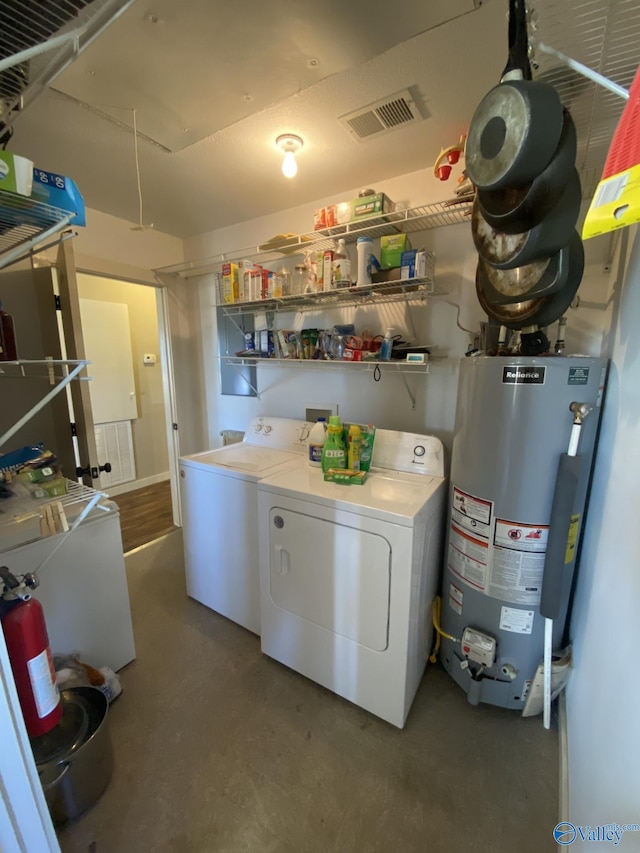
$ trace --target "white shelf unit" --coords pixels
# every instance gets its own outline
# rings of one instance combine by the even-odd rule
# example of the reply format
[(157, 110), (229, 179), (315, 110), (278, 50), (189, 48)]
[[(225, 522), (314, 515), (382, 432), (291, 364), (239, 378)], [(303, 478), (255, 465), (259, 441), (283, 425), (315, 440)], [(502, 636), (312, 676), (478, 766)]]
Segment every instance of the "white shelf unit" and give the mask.
[(75, 213), (60, 209), (25, 196), (0, 190), (0, 270), (30, 254), (36, 245), (52, 238), (69, 224)]
[[(412, 409), (416, 407), (416, 395), (406, 378), (408, 374), (419, 375), (429, 374), (429, 356), (425, 353), (425, 363), (418, 364), (397, 360), (386, 362), (374, 360), (356, 362), (348, 360), (304, 359), (265, 358), (241, 356), (220, 356), (220, 361), (240, 369), (248, 366), (264, 368), (279, 368), (305, 370), (342, 370), (371, 374), (375, 381), (379, 381), (384, 373), (400, 375), (412, 405)], [(244, 373), (244, 379), (254, 392), (257, 398), (260, 398), (260, 391)]]
[(292, 256), (308, 250), (317, 250), (333, 247), (337, 238), (344, 237), (347, 243), (354, 243), (360, 235), (374, 238), (399, 233), (412, 233), (470, 221), (472, 202), (468, 197), (414, 207), (382, 215), (380, 214), (343, 225), (271, 241), (219, 254), (206, 259), (158, 268), (154, 271), (161, 279), (165, 276), (188, 279), (205, 275), (218, 271), (223, 263), (247, 259), (262, 263), (281, 260), (283, 256)]
[(66, 0), (48, 0), (47, 4), (13, 3), (10, 11), (4, 11), (5, 16), (11, 15), (11, 25), (5, 27), (2, 33), (3, 57), (0, 61), (0, 73), (15, 67), (15, 74), (0, 74), (0, 100), (3, 104), (2, 123), (8, 128), (73, 60), (118, 17), (132, 4), (135, 0), (95, 0), (85, 3), (71, 3)]
[[(465, 197), (410, 208), (386, 214), (377, 214), (359, 221), (298, 235), (270, 240), (260, 244), (230, 251), (200, 261), (191, 261), (154, 270), (159, 280), (166, 282), (174, 277), (186, 280), (212, 274), (218, 274), (215, 307), (241, 331), (242, 316), (266, 312), (268, 328), (273, 329), (275, 313), (322, 311), (366, 304), (373, 306), (395, 302), (423, 301), (430, 296), (440, 294), (436, 284), (434, 255), (429, 251), (426, 277), (403, 280), (396, 280), (319, 292), (285, 296), (249, 302), (223, 303), (219, 275), (222, 264), (247, 259), (263, 264), (275, 263), (310, 250), (315, 251), (334, 247), (337, 238), (343, 237), (348, 244), (353, 244), (359, 236), (379, 237), (400, 233), (411, 233), (468, 222), (474, 199)], [(272, 367), (306, 369), (336, 369), (372, 372), (377, 380), (384, 372), (397, 373), (402, 379), (414, 409), (417, 397), (407, 382), (407, 374), (425, 375), (429, 369), (428, 363), (422, 364), (370, 361), (360, 362), (320, 360), (267, 359), (236, 356), (228, 353), (220, 355), (220, 362), (237, 368)], [(242, 377), (256, 396), (261, 395), (247, 370)]]
[(259, 311), (276, 312), (304, 312), (332, 308), (338, 308), (361, 305), (366, 303), (379, 304), (399, 301), (422, 300), (429, 296), (439, 294), (435, 282), (433, 270), (436, 258), (429, 252), (431, 271), (427, 277), (380, 282), (368, 285), (357, 286), (326, 291), (279, 297), (256, 301), (227, 304), (217, 302), (216, 307), (221, 308), (226, 315), (254, 314)]

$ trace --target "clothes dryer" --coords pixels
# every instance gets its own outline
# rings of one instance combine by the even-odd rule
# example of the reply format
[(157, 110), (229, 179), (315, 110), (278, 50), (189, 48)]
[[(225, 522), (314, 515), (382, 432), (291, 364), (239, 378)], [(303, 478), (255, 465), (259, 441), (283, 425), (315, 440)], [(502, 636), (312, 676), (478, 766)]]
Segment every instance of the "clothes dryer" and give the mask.
[(266, 477), (257, 483), (258, 495), (262, 630), (262, 652), (402, 729), (424, 671), (433, 636), (431, 608), (437, 589), (443, 539), (445, 484), (442, 442), (433, 437), (378, 429), (374, 448), (373, 465), (365, 484), (346, 486), (324, 481), (322, 471), (302, 465)]

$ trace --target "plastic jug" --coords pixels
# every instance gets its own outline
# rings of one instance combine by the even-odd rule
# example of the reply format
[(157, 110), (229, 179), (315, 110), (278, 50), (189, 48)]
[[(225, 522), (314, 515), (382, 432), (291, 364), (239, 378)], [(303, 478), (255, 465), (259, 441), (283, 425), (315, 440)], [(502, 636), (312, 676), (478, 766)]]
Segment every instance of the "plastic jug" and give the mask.
[(321, 467), (322, 463), (322, 454), (324, 446), (326, 442), (326, 418), (320, 417), (314, 425), (311, 430), (308, 437), (308, 460), (310, 465), (316, 467)]

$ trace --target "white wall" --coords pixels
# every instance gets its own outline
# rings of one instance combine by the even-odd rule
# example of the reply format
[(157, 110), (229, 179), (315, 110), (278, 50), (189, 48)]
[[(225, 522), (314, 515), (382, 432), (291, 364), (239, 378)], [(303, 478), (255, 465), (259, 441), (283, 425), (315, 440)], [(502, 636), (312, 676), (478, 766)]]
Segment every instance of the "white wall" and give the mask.
[[(621, 245), (615, 266), (614, 313), (611, 340), (611, 366), (581, 562), (572, 627), (575, 659), (574, 670), (567, 692), (570, 809), (568, 817), (574, 824), (640, 823), (640, 730), (637, 723), (640, 706), (640, 685), (635, 666), (640, 639), (640, 525), (637, 518), (640, 501), (640, 351), (638, 347), (638, 325), (640, 321), (640, 234), (637, 229), (620, 233)], [(627, 835), (619, 848), (626, 850), (640, 850), (640, 832)], [(592, 850), (611, 849), (610, 844), (588, 844)]]
[[(407, 380), (418, 396), (413, 410), (400, 375), (384, 374), (379, 384), (374, 382), (371, 374), (352, 370), (257, 367), (260, 398), (221, 396), (214, 304), (215, 298), (211, 276), (188, 280), (187, 286), (198, 290), (199, 310), (192, 320), (198, 324), (203, 356), (200, 392), (206, 403), (206, 445), (217, 446), (221, 429), (244, 429), (252, 417), (262, 414), (304, 418), (304, 402), (337, 402), (344, 418), (374, 423), (381, 427), (437, 434), (450, 446), (454, 426), (458, 362), (473, 337), (456, 326), (456, 309), (449, 302), (460, 304), (460, 324), (473, 331), (484, 318), (475, 294), (475, 273), (477, 258), (468, 223), (410, 235), (414, 249), (423, 247), (436, 252), (436, 284), (449, 295), (431, 298), (425, 306), (383, 305), (376, 309), (345, 309), (277, 317), (276, 325), (281, 328), (328, 327), (337, 322), (354, 322), (357, 331), (364, 327), (378, 334), (391, 325), (418, 343), (431, 345), (436, 356), (428, 375), (407, 376)], [(328, 198), (185, 240), (185, 258), (200, 259), (258, 244), (278, 233), (291, 232), (303, 233), (312, 229), (314, 208), (324, 204), (355, 197), (359, 191), (351, 187), (338, 197)], [(608, 250), (607, 240), (587, 244), (587, 269), (581, 290), (583, 306), (570, 313), (567, 341), (569, 351), (600, 355), (603, 333), (608, 324), (606, 298), (602, 291), (609, 277), (603, 270)], [(451, 197), (455, 181), (437, 182), (427, 169), (376, 184), (376, 189), (386, 192), (393, 201), (412, 207)], [(417, 335), (411, 333), (408, 311), (412, 316)]]

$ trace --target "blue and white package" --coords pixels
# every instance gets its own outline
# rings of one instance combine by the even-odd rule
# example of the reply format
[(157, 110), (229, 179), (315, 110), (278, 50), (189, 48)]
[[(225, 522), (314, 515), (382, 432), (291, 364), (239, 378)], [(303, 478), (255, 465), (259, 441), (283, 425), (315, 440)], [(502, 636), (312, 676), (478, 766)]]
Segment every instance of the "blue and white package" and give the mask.
[(85, 226), (86, 222), (84, 201), (74, 181), (69, 178), (37, 168), (33, 169), (33, 187), (30, 197), (36, 201), (44, 203), (61, 210), (75, 213), (74, 217), (70, 220), (70, 224)]

